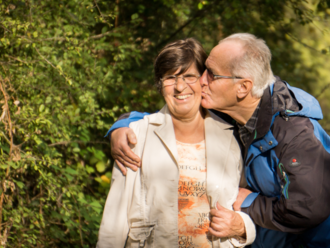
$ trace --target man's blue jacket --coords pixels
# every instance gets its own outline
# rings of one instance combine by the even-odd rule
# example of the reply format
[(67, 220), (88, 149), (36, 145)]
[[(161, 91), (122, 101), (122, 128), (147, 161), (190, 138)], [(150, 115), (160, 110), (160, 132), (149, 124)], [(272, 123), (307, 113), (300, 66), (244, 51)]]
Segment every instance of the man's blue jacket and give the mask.
[[(330, 247), (330, 138), (318, 123), (323, 117), (321, 109), (316, 99), (307, 93), (297, 88), (291, 87), (285, 82), (277, 78), (277, 82), (266, 89), (261, 99), (256, 129), (250, 136), (245, 147), (241, 146), (245, 165), (245, 174), (248, 185), (253, 192), (245, 200), (242, 205), (242, 211), (250, 215), (257, 226), (257, 235), (256, 240), (250, 247), (255, 248), (279, 248)], [(128, 126), (130, 122), (143, 118), (146, 113), (131, 112), (128, 117), (117, 122), (109, 131), (110, 132), (116, 128)], [(229, 122), (234, 122), (230, 117), (222, 113), (215, 112), (221, 117)], [(237, 128), (234, 133), (236, 137), (240, 142)]]

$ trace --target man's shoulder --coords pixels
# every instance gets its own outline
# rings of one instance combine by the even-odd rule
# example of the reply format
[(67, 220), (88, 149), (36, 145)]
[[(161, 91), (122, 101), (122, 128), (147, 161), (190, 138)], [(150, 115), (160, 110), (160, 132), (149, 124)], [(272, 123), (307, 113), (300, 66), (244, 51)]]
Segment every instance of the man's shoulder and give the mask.
[(290, 143), (294, 138), (298, 143), (300, 139), (297, 139), (302, 132), (307, 133), (308, 133), (312, 136), (314, 136), (314, 128), (312, 123), (310, 119), (306, 117), (300, 116), (284, 116), (278, 115), (275, 119), (274, 123), (272, 127), (272, 131), (273, 135), (275, 138), (279, 143), (279, 145), (283, 144), (287, 144)]

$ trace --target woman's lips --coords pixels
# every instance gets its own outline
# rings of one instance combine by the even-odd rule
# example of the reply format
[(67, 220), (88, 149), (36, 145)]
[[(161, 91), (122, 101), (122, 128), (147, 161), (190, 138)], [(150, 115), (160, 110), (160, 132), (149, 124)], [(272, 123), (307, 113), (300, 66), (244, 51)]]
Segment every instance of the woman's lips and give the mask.
[(186, 94), (184, 95), (174, 95), (175, 98), (180, 100), (184, 100), (190, 97), (192, 94)]

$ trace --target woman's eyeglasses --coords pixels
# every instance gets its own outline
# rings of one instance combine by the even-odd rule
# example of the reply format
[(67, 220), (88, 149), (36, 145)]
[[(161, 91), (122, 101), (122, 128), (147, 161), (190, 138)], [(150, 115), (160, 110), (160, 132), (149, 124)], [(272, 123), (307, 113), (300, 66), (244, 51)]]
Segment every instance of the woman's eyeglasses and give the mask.
[(160, 79), (163, 84), (163, 87), (168, 86), (176, 85), (178, 81), (178, 78), (181, 78), (185, 83), (189, 84), (193, 84), (197, 82), (197, 81), (200, 77), (200, 75), (188, 74), (187, 74), (180, 76), (172, 75), (168, 75)]

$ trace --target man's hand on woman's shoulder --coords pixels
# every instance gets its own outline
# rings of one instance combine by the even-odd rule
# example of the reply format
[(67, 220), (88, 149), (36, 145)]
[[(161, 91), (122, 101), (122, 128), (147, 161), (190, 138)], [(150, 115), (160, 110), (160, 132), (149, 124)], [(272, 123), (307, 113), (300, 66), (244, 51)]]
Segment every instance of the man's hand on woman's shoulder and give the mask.
[(119, 128), (111, 132), (111, 152), (112, 156), (120, 169), (125, 176), (127, 172), (126, 166), (134, 171), (136, 171), (140, 166), (140, 159), (131, 149), (129, 145), (129, 144), (133, 144), (133, 145), (137, 143), (136, 135), (134, 133), (132, 129), (126, 127), (120, 128)]

